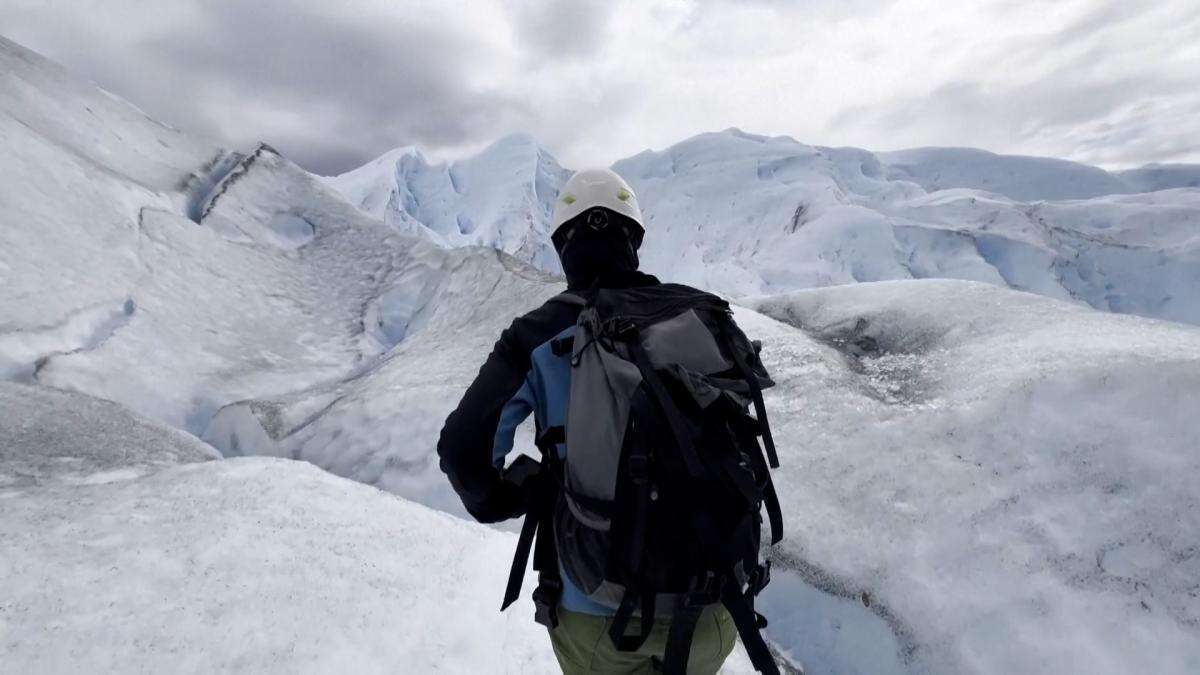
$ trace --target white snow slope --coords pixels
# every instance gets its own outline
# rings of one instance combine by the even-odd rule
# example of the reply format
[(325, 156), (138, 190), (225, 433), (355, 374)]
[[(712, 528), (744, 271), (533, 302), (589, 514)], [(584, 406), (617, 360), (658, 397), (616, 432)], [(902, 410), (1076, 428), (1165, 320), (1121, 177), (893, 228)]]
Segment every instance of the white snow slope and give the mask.
[[(863, 597), (892, 624), (913, 669), (925, 672), (1196, 672), (1200, 665), (1200, 491), (1194, 477), (1200, 469), (1200, 328), (1104, 313), (982, 284), (955, 281), (877, 282), (807, 291), (756, 300), (750, 304), (805, 334), (748, 313), (738, 316), (746, 331), (764, 339), (765, 361), (779, 385), (767, 399), (784, 464), (777, 478), (792, 532), (776, 552), (782, 566), (795, 569), (811, 584), (844, 596)], [(803, 638), (773, 636), (814, 663)]]
[[(808, 146), (786, 137), (767, 138), (732, 130), (693, 137), (660, 152), (647, 151), (613, 165), (637, 190), (649, 230), (642, 251), (644, 267), (681, 281), (739, 296), (866, 281), (917, 278), (951, 278), (980, 281), (1088, 304), (1106, 310), (1200, 324), (1200, 189), (1195, 188), (1200, 166), (1149, 167), (1119, 174), (1063, 160), (998, 155), (973, 149), (929, 148), (876, 154), (860, 149)], [(478, 230), (468, 241), (515, 252), (520, 241), (521, 208), (530, 236), (545, 244), (546, 215), (565, 174), (531, 138), (514, 136), (469, 160), (428, 169), (414, 149), (400, 149), (330, 183), (375, 215), (412, 214), (442, 235), (452, 222), (504, 222), (503, 238)], [(557, 264), (549, 252), (538, 259), (524, 252), (523, 259), (555, 272)], [(470, 166), (470, 181), (453, 179), (459, 166)], [(413, 205), (436, 204), (439, 213), (432, 218)]]
[(8, 155), (0, 165), (0, 300), (0, 377), (76, 389), (124, 403), (140, 413), (199, 434), (215, 410), (236, 400), (282, 393), (348, 375), (401, 340), (448, 269), (471, 257), (500, 271), (494, 252), (458, 253), (439, 248), (422, 237), (401, 234), (349, 205), (320, 181), (264, 146), (244, 155), (209, 148), (179, 135), (12, 43), (0, 42), (0, 128)]
[[(547, 206), (557, 169), (523, 138), (493, 148), (524, 171), (493, 179), (489, 163), (422, 169), (448, 205), (436, 227), (399, 211), (376, 220), (267, 147), (241, 153), (220, 150), (164, 127), (13, 44), (0, 40), (0, 200), (0, 381), (0, 425), (0, 663), (18, 670), (153, 669), (276, 671), (384, 670), (539, 671), (553, 667), (544, 637), (521, 606), (510, 616), (495, 612), (513, 538), (294, 463), (252, 457), (174, 467), (212, 454), (180, 429), (201, 436), (228, 456), (267, 454), (299, 459), (454, 514), (462, 511), (436, 465), (434, 445), (442, 421), (510, 318), (561, 289), (561, 281), (511, 256), (443, 236), (469, 220), (484, 243), (528, 241), (520, 204)], [(618, 164), (639, 189), (648, 217), (647, 264), (667, 277), (740, 294), (823, 286), (748, 300), (738, 314), (779, 383), (768, 400), (785, 467), (778, 474), (789, 536), (771, 555), (779, 571), (764, 600), (772, 643), (812, 673), (1195, 672), (1200, 668), (1200, 491), (1195, 487), (1200, 433), (1200, 328), (1096, 311), (1083, 305), (1187, 319), (1195, 305), (1196, 189), (1029, 204), (964, 188), (929, 193), (914, 182), (893, 179), (873, 155), (726, 131)], [(461, 205), (504, 217), (459, 219)], [(917, 275), (986, 281), (912, 280)], [(494, 192), (454, 187), (508, 185)]]
[[(443, 514), (298, 462), (260, 458), (188, 463), (210, 458), (208, 447), (183, 433), (166, 430), (110, 403), (50, 389), (0, 382), (1, 420), (0, 475), (22, 474), (30, 457), (45, 457), (36, 482), (0, 485), (0, 673), (119, 672), (349, 672), (552, 673), (558, 671), (543, 629), (530, 620), (533, 605), (525, 598), (503, 615), (496, 611), (515, 537)], [(753, 673), (742, 657), (731, 660), (727, 673)], [(6, 427), (15, 420), (29, 420), (23, 433)], [(20, 404), (19, 415), (8, 415), (12, 403)]]
[[(984, 284), (930, 280), (831, 287), (753, 302), (787, 324), (741, 309), (737, 318), (752, 336), (765, 340), (765, 361), (780, 383), (768, 400), (784, 466), (777, 478), (788, 520), (788, 537), (773, 555), (783, 570), (766, 598), (772, 639), (812, 672), (1121, 672), (1149, 663), (1156, 672), (1191, 672), (1199, 663), (1200, 499), (1192, 477), (1199, 468), (1200, 424), (1193, 415), (1200, 403), (1200, 328), (1109, 314)], [(441, 424), (507, 318), (553, 288), (513, 284), (507, 293), (488, 297), (489, 312), (454, 319), (447, 308), (371, 372), (336, 388), (230, 406), (218, 414), (205, 436), (219, 446), (296, 457), (460, 514), (456, 499), (445, 490), (432, 450)]]
[(136, 477), (178, 463), (216, 459), (222, 456), (210, 446), (184, 432), (136, 416), (117, 404), (78, 393), (0, 381), (0, 483), (0, 489), (60, 484), (89, 484)]
[(542, 628), (530, 620), (533, 609), (528, 599), (503, 616), (495, 611), (505, 574), (499, 562), (515, 544), (512, 536), (448, 516), (298, 462), (259, 457), (173, 467), (141, 478), (94, 485), (0, 491), (0, 536), (7, 549), (0, 565), (0, 671), (11, 673), (135, 672), (359, 673), (438, 672), (553, 673), (554, 658)]

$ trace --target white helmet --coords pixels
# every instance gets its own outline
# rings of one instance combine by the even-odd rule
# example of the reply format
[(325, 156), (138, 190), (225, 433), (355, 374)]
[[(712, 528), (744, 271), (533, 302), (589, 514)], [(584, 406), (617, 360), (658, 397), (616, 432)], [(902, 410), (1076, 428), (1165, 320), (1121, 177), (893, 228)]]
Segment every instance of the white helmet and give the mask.
[(635, 194), (628, 184), (616, 173), (608, 169), (587, 169), (575, 173), (560, 190), (555, 206), (551, 226), (551, 233), (555, 232), (565, 223), (593, 207), (602, 207), (629, 218), (643, 228), (642, 216)]

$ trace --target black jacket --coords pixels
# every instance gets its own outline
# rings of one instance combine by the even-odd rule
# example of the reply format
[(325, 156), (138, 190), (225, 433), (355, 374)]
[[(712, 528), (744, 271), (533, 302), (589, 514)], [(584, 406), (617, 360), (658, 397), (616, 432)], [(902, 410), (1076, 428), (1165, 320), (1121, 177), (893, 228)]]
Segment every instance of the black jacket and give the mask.
[[(581, 307), (563, 302), (547, 302), (538, 308), (516, 319), (502, 334), (476, 377), (444, 424), (437, 447), (441, 467), (468, 511), (480, 522), (496, 522), (521, 515), (525, 508), (518, 487), (503, 481), (500, 471), (492, 463), (493, 442), (499, 422), (501, 410), (520, 388), (531, 366), (531, 354), (534, 349), (575, 323)], [(636, 271), (614, 271), (600, 277), (592, 287), (621, 288), (648, 286), (660, 283), (655, 277)], [(595, 292), (591, 289), (578, 292), (585, 297)]]

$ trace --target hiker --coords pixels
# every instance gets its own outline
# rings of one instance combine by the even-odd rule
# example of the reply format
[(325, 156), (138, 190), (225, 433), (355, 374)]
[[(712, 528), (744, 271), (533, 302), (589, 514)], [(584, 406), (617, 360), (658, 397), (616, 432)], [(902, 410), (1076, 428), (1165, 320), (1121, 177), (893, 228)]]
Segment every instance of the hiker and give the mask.
[[(781, 516), (767, 466), (777, 466), (760, 390), (772, 384), (752, 344), (734, 324), (727, 303), (711, 294), (659, 280), (638, 270), (644, 221), (632, 188), (612, 170), (600, 169), (576, 172), (564, 186), (555, 202), (551, 237), (566, 276), (568, 290), (511, 322), (445, 424), (438, 445), (440, 464), (470, 515), (485, 524), (526, 516), (501, 609), (516, 601), (531, 552), (540, 583), (533, 593), (537, 621), (549, 627), (553, 649), (564, 673), (716, 673), (740, 636), (758, 670), (778, 672), (759, 631), (766, 621), (752, 609), (754, 597), (769, 580), (769, 563), (758, 562), (762, 505), (767, 507), (774, 543), (781, 535)], [(541, 462), (522, 455), (505, 468), (517, 427), (532, 411)]]

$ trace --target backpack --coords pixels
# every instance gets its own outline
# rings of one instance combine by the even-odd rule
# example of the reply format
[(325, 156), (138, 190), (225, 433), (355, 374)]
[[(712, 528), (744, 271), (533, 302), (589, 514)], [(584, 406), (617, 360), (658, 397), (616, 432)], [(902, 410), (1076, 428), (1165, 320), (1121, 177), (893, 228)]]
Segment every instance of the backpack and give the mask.
[[(525, 487), (529, 506), (516, 551), (502, 610), (516, 600), (531, 550), (540, 581), (534, 596), (537, 621), (553, 628), (560, 589), (559, 565), (589, 598), (615, 611), (608, 635), (618, 650), (635, 651), (648, 639), (656, 617), (672, 617), (662, 666), (667, 673), (684, 673), (696, 623), (704, 607), (719, 602), (727, 608), (757, 670), (779, 672), (760, 631), (767, 621), (754, 610), (754, 598), (770, 580), (770, 561), (760, 562), (761, 510), (766, 507), (773, 545), (782, 538), (782, 515), (769, 470), (779, 465), (762, 398), (762, 389), (774, 385), (758, 357), (759, 344), (750, 342), (735, 323), (727, 301), (681, 284), (659, 285), (624, 289), (595, 289), (588, 300), (565, 293), (556, 299), (582, 305), (573, 334), (552, 342), (554, 353), (571, 359), (570, 391), (565, 426), (535, 430), (542, 461), (516, 462), (505, 475)], [(625, 635), (632, 620), (639, 621), (637, 633)], [(565, 441), (567, 452), (561, 456), (557, 447)]]

